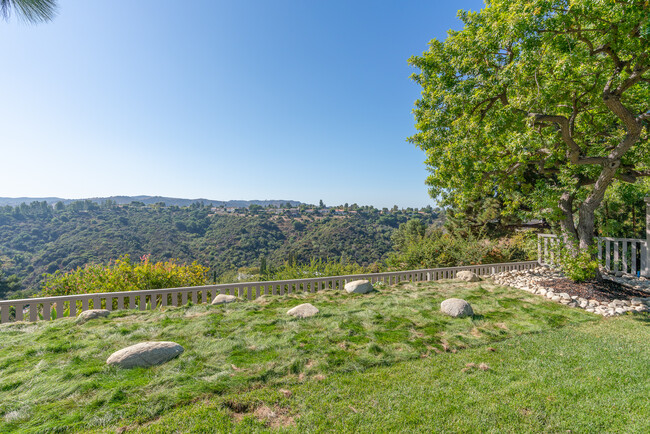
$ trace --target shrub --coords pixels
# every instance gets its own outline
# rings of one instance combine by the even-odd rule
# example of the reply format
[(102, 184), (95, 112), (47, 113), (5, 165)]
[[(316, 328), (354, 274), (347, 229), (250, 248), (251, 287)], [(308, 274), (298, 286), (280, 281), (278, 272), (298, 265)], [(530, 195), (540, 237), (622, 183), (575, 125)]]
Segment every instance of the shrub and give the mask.
[(315, 277), (337, 276), (341, 275), (362, 274), (379, 271), (379, 267), (375, 264), (368, 267), (364, 267), (356, 263), (352, 263), (344, 260), (330, 260), (324, 261), (320, 259), (312, 259), (309, 264), (301, 264), (286, 262), (280, 267), (271, 269), (265, 275), (261, 276), (261, 280), (280, 280), (301, 279)]
[(533, 236), (526, 233), (515, 234), (511, 237), (494, 240), (470, 233), (463, 236), (444, 231), (437, 228), (431, 228), (424, 233), (413, 224), (409, 226), (401, 225), (393, 238), (395, 251), (387, 258), (387, 263), (391, 268), (404, 269), (444, 267), (458, 266), (526, 260), (535, 258), (536, 252), (531, 241)]
[(89, 264), (66, 273), (59, 271), (44, 276), (43, 295), (48, 296), (56, 296), (91, 293), (129, 291), (193, 286), (208, 285), (208, 268), (200, 265), (195, 262), (191, 264), (180, 264), (173, 260), (153, 263), (149, 259), (149, 255), (142, 256), (138, 263), (133, 263), (128, 255), (123, 255), (119, 259), (110, 262), (106, 265), (96, 264)]
[(559, 257), (560, 266), (565, 276), (575, 282), (581, 282), (596, 278), (599, 267), (599, 262), (595, 259), (594, 249), (580, 250), (577, 247), (573, 249), (565, 248), (561, 249)]

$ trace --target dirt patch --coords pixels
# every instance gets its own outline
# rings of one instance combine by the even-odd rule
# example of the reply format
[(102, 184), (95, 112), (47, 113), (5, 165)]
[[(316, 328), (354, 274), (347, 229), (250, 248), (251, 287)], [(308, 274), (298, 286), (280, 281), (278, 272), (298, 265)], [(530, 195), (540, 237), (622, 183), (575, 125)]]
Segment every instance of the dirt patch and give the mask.
[(567, 278), (558, 278), (537, 282), (541, 285), (552, 290), (556, 293), (566, 293), (572, 296), (577, 296), (588, 300), (593, 299), (602, 302), (610, 302), (616, 299), (629, 299), (633, 297), (647, 297), (648, 293), (641, 290), (633, 289), (610, 280), (606, 279), (600, 280), (591, 280), (578, 283), (574, 282)]
[(232, 400), (230, 400), (225, 402), (224, 403), (225, 406), (232, 411), (237, 414), (246, 413), (250, 412), (252, 406), (248, 403), (244, 403)]
[[(241, 422), (246, 416), (252, 415), (263, 423), (268, 427), (277, 429), (278, 428), (284, 428), (295, 425), (295, 417), (290, 415), (288, 408), (276, 405), (272, 407), (266, 405), (262, 405), (254, 409), (247, 405), (241, 406), (238, 405), (232, 406), (226, 403), (227, 407), (233, 410), (232, 418), (237, 422)], [(232, 407), (244, 410), (246, 411), (235, 411)]]
[(254, 415), (268, 426), (272, 428), (281, 428), (295, 425), (294, 417), (290, 416), (287, 408), (278, 406), (271, 408), (267, 406), (262, 406), (255, 409)]

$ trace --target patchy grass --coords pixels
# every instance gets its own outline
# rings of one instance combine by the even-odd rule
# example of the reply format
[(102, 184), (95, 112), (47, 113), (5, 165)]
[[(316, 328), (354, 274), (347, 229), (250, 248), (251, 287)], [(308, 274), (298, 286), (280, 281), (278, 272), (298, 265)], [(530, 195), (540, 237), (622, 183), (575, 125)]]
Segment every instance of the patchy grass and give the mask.
[[(528, 293), (487, 283), (439, 282), (396, 285), (368, 295), (347, 295), (335, 292), (264, 298), (255, 301), (216, 306), (189, 306), (150, 312), (123, 311), (79, 325), (67, 319), (33, 325), (25, 323), (0, 326), (0, 431), (43, 432), (76, 431), (114, 432), (118, 428), (146, 432), (293, 430), (391, 431), (395, 430), (490, 431), (551, 431), (606, 426), (607, 421), (648, 428), (636, 414), (648, 414), (648, 355), (645, 350), (650, 334), (646, 316), (605, 320), (577, 309), (571, 309)], [(105, 359), (116, 350), (144, 340), (172, 340), (184, 346), (186, 351), (178, 358), (160, 367), (123, 370), (106, 366)], [(439, 303), (450, 296), (469, 300), (478, 316), (453, 320), (439, 313)], [(286, 315), (287, 309), (307, 301), (321, 309), (318, 316), (301, 320)], [(590, 414), (577, 418), (576, 409)]]

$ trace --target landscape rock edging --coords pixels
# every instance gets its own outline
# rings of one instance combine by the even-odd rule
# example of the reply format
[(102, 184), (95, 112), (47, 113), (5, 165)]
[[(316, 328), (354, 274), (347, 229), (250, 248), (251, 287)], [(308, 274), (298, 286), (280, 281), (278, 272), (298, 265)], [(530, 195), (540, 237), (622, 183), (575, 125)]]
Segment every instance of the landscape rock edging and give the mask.
[[(542, 266), (529, 270), (514, 270), (493, 275), (494, 282), (502, 285), (506, 285), (548, 298), (553, 301), (572, 307), (581, 308), (589, 312), (608, 317), (623, 314), (627, 312), (650, 312), (650, 291), (647, 297), (633, 297), (627, 300), (619, 299), (604, 302), (593, 299), (587, 299), (576, 296), (571, 296), (567, 293), (555, 293), (552, 288), (545, 287), (538, 282), (565, 277), (561, 272)], [(647, 280), (635, 279), (640, 284), (633, 286), (638, 289), (646, 285)], [(630, 284), (621, 282), (622, 277), (607, 277), (611, 280), (628, 285)], [(632, 280), (629, 275), (625, 280)]]

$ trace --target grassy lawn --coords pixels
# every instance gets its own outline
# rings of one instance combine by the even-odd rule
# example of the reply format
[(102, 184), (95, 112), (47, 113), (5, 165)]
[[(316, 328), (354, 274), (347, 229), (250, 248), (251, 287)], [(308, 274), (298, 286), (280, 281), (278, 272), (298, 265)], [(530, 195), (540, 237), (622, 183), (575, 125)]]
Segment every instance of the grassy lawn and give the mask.
[[(650, 318), (647, 314), (608, 319), (550, 302), (539, 296), (489, 283), (447, 282), (391, 286), (369, 295), (348, 295), (332, 292), (295, 296), (273, 297), (221, 306), (190, 306), (151, 312), (124, 311), (81, 325), (67, 319), (46, 323), (0, 325), (0, 431), (41, 432), (113, 432), (123, 427), (136, 432), (285, 431), (339, 431), (568, 432), (650, 432)], [(145, 369), (122, 370), (106, 366), (105, 359), (116, 350), (144, 340), (171, 340), (185, 346), (185, 354), (163, 366)], [(477, 314), (473, 319), (452, 319), (439, 314), (439, 302), (452, 296), (469, 300)], [(318, 316), (301, 320), (285, 315), (287, 309), (307, 301), (321, 309)]]

